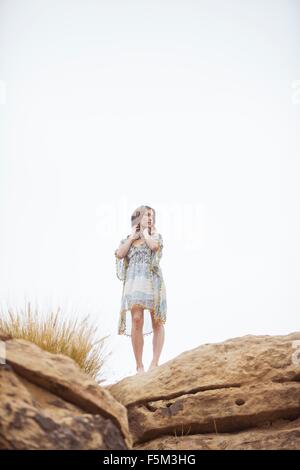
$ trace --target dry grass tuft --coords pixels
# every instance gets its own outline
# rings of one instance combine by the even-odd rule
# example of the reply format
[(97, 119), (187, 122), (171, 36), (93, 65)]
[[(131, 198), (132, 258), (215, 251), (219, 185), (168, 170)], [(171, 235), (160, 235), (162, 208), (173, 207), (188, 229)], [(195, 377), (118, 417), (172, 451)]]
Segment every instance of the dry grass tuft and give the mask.
[(94, 379), (99, 383), (105, 380), (100, 378), (106, 358), (112, 353), (105, 354), (105, 342), (108, 336), (104, 336), (96, 339), (97, 332), (97, 328), (89, 322), (89, 315), (80, 320), (78, 318), (64, 319), (60, 312), (60, 306), (55, 313), (53, 312), (43, 314), (36, 309), (33, 313), (30, 302), (29, 301), (26, 308), (20, 312), (9, 309), (7, 315), (0, 311), (0, 329), (5, 333), (9, 334), (14, 338), (20, 338), (30, 341), (46, 351), (56, 354), (63, 354), (73, 359), (83, 371)]

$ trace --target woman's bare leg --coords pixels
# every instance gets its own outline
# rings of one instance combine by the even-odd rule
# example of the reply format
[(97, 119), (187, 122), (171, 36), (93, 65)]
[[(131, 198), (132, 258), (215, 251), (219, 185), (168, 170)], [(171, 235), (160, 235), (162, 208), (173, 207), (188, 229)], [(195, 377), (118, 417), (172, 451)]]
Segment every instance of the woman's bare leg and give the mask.
[(135, 305), (131, 308), (132, 320), (131, 339), (134, 353), (136, 362), (136, 369), (138, 374), (144, 372), (144, 368), (142, 360), (143, 348), (144, 343), (143, 332), (144, 315), (143, 314), (143, 307)]
[(158, 366), (159, 358), (163, 347), (165, 334), (164, 325), (158, 320), (154, 320), (154, 312), (155, 311), (151, 310), (151, 315), (153, 331), (153, 357), (152, 361), (148, 370), (149, 371)]

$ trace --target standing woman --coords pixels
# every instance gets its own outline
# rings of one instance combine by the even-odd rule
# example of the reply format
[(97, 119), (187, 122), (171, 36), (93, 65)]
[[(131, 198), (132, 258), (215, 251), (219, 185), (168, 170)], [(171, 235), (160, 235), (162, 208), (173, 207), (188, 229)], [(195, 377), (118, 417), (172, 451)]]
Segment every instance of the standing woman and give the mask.
[(148, 371), (157, 366), (164, 342), (164, 325), (166, 321), (167, 304), (166, 297), (166, 288), (159, 263), (162, 255), (163, 241), (162, 235), (158, 232), (155, 226), (155, 209), (144, 205), (136, 209), (131, 217), (131, 234), (121, 240), (119, 247), (115, 252), (117, 278), (123, 281), (123, 287), (120, 312), (119, 317), (118, 334), (131, 337), (132, 344), (136, 362), (137, 373), (145, 373), (142, 359), (144, 340), (144, 336), (153, 333), (153, 358)]

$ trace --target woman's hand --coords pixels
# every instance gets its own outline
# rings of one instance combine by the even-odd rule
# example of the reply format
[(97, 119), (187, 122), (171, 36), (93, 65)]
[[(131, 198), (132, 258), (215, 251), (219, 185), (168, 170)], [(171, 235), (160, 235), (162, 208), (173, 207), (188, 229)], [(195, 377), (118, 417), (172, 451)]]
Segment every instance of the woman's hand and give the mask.
[(137, 225), (139, 224), (135, 224), (132, 229), (132, 231), (129, 237), (132, 241), (137, 239), (140, 238), (140, 231), (136, 231)]

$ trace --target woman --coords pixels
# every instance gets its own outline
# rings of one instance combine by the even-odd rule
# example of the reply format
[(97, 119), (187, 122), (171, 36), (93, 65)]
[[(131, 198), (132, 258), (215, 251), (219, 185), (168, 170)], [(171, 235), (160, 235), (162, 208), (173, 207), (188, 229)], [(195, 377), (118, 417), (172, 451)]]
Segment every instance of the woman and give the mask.
[(123, 281), (123, 289), (119, 319), (118, 334), (122, 335), (131, 336), (132, 344), (135, 357), (137, 374), (145, 372), (142, 357), (144, 341), (144, 335), (153, 333), (153, 358), (148, 370), (157, 367), (164, 341), (164, 325), (166, 321), (167, 304), (166, 299), (166, 288), (159, 263), (162, 255), (163, 241), (162, 237), (155, 227), (155, 209), (144, 205), (136, 209), (131, 217), (131, 224), (132, 230), (131, 234), (121, 240), (119, 247), (115, 252), (117, 277)]

